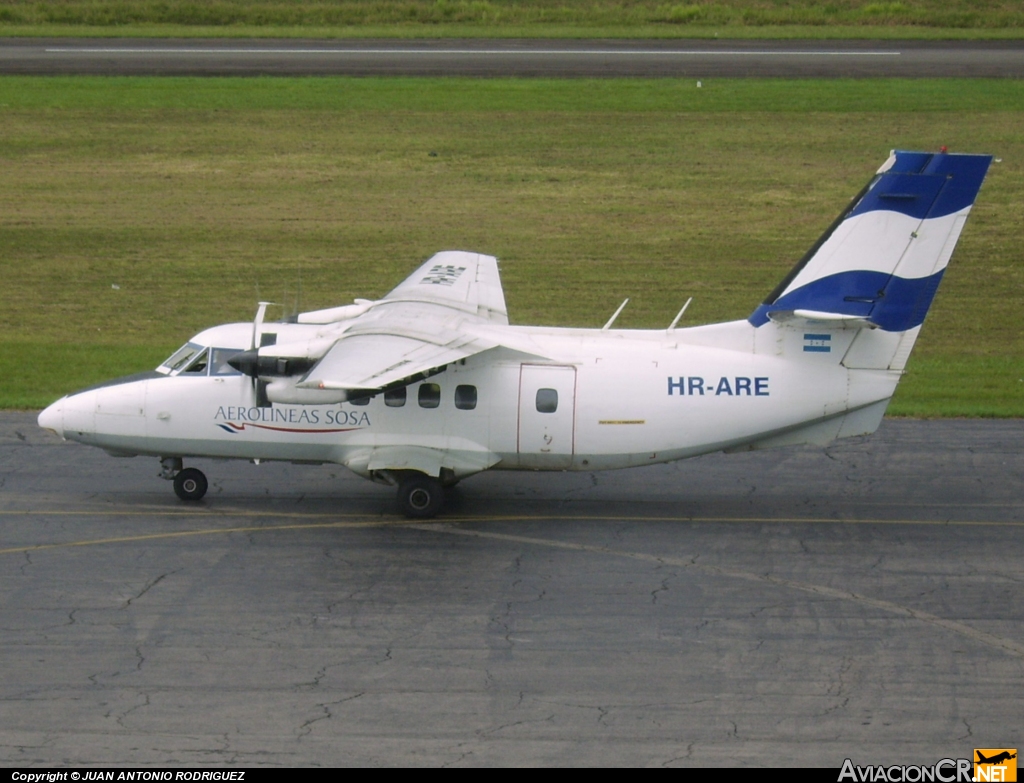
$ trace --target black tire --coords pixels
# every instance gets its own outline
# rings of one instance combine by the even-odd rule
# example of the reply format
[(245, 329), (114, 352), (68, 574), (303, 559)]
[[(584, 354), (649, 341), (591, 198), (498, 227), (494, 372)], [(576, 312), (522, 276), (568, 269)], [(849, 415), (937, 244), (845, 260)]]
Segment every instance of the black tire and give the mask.
[(183, 501), (198, 501), (207, 493), (208, 483), (206, 476), (199, 470), (194, 468), (186, 468), (177, 473), (173, 481), (175, 494)]
[(444, 488), (438, 479), (424, 475), (418, 475), (403, 480), (399, 485), (398, 496), (399, 505), (403, 514), (408, 517), (425, 519), (434, 517), (440, 510), (444, 501)]

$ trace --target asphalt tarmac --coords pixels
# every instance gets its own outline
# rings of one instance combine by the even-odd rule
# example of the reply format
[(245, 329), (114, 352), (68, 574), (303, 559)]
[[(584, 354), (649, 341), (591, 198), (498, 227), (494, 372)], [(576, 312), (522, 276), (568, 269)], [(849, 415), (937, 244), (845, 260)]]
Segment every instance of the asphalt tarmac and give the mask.
[(212, 482), (208, 498), (192, 506), (177, 501), (153, 458), (118, 459), (38, 430), (32, 414), (0, 413), (0, 765), (49, 765), (751, 765), (932, 764), (943, 758), (971, 757), (973, 747), (1021, 747), (1020, 683), (1024, 680), (1024, 421), (885, 421), (877, 435), (821, 447), (711, 456), (666, 466), (595, 474), (490, 472), (462, 482), (442, 520), (416, 524), (395, 515), (393, 493), (335, 468), (196, 460)]
[(1024, 77), (1024, 41), (884, 41), (542, 40), (338, 40), (140, 39), (0, 38), (0, 74), (192, 75), (418, 75), (586, 77), (821, 77)]

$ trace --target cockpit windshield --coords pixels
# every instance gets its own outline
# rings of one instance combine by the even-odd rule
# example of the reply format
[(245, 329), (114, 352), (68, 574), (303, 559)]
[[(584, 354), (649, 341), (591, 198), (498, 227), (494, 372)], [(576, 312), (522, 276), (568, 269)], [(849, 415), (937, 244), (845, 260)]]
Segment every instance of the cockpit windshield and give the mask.
[(208, 351), (204, 349), (188, 364), (184, 370), (181, 370), (179, 374), (200, 375), (205, 375), (209, 362), (209, 358)]
[(227, 363), (229, 359), (239, 353), (239, 348), (207, 348), (196, 343), (190, 342), (177, 351), (157, 368), (158, 372), (169, 375), (187, 375), (191, 376), (206, 375), (226, 376), (240, 374), (238, 370), (232, 367)]
[(189, 342), (184, 345), (170, 357), (161, 364), (158, 370), (170, 373), (174, 373), (180, 370), (189, 364), (200, 352), (204, 350), (203, 346)]

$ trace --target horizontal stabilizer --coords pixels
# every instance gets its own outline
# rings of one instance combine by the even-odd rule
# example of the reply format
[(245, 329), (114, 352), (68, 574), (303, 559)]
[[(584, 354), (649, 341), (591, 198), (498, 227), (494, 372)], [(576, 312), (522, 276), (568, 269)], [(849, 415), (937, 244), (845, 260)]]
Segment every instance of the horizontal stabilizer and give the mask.
[(773, 322), (798, 328), (815, 327), (845, 329), (878, 328), (877, 324), (868, 319), (858, 316), (809, 310), (799, 309), (795, 310), (773, 310), (768, 316)]

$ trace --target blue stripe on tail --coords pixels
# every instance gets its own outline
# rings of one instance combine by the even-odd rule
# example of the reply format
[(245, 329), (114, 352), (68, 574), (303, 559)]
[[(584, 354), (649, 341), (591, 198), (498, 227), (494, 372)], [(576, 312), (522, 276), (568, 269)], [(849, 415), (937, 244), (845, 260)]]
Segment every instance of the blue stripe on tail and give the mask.
[(748, 319), (755, 327), (768, 323), (770, 311), (811, 310), (866, 318), (886, 331), (904, 331), (922, 324), (944, 273), (941, 269), (930, 277), (907, 279), (878, 272), (863, 271), (845, 272), (816, 280), (782, 297), (771, 305), (761, 304)]
[(929, 154), (898, 151), (892, 168), (880, 175), (877, 182), (850, 213), (849, 217), (875, 210), (897, 211), (919, 219), (943, 217), (973, 205), (992, 158), (984, 155)]
[[(923, 322), (943, 275), (944, 268), (922, 278), (904, 278), (893, 274), (900, 261), (896, 259), (888, 270), (878, 257), (863, 257), (864, 269), (849, 269), (851, 258), (860, 264), (862, 256), (854, 255), (862, 240), (867, 249), (883, 235), (869, 233), (871, 225), (892, 227), (891, 223), (868, 220), (841, 236), (846, 260), (829, 275), (830, 256), (820, 256), (820, 252), (832, 253), (837, 245), (826, 245), (835, 232), (852, 218), (874, 212), (898, 213), (920, 221), (957, 220), (951, 216), (964, 210), (973, 204), (992, 160), (991, 156), (897, 151), (888, 168), (877, 175), (748, 320), (756, 327), (764, 325), (773, 311), (807, 310), (865, 318), (886, 331), (904, 331), (918, 326)], [(934, 265), (923, 264), (924, 269), (936, 269), (941, 257), (936, 253)], [(893, 247), (893, 260), (901, 256), (897, 247)], [(811, 262), (815, 260), (822, 266), (819, 271)], [(921, 255), (917, 261), (929, 261)]]

